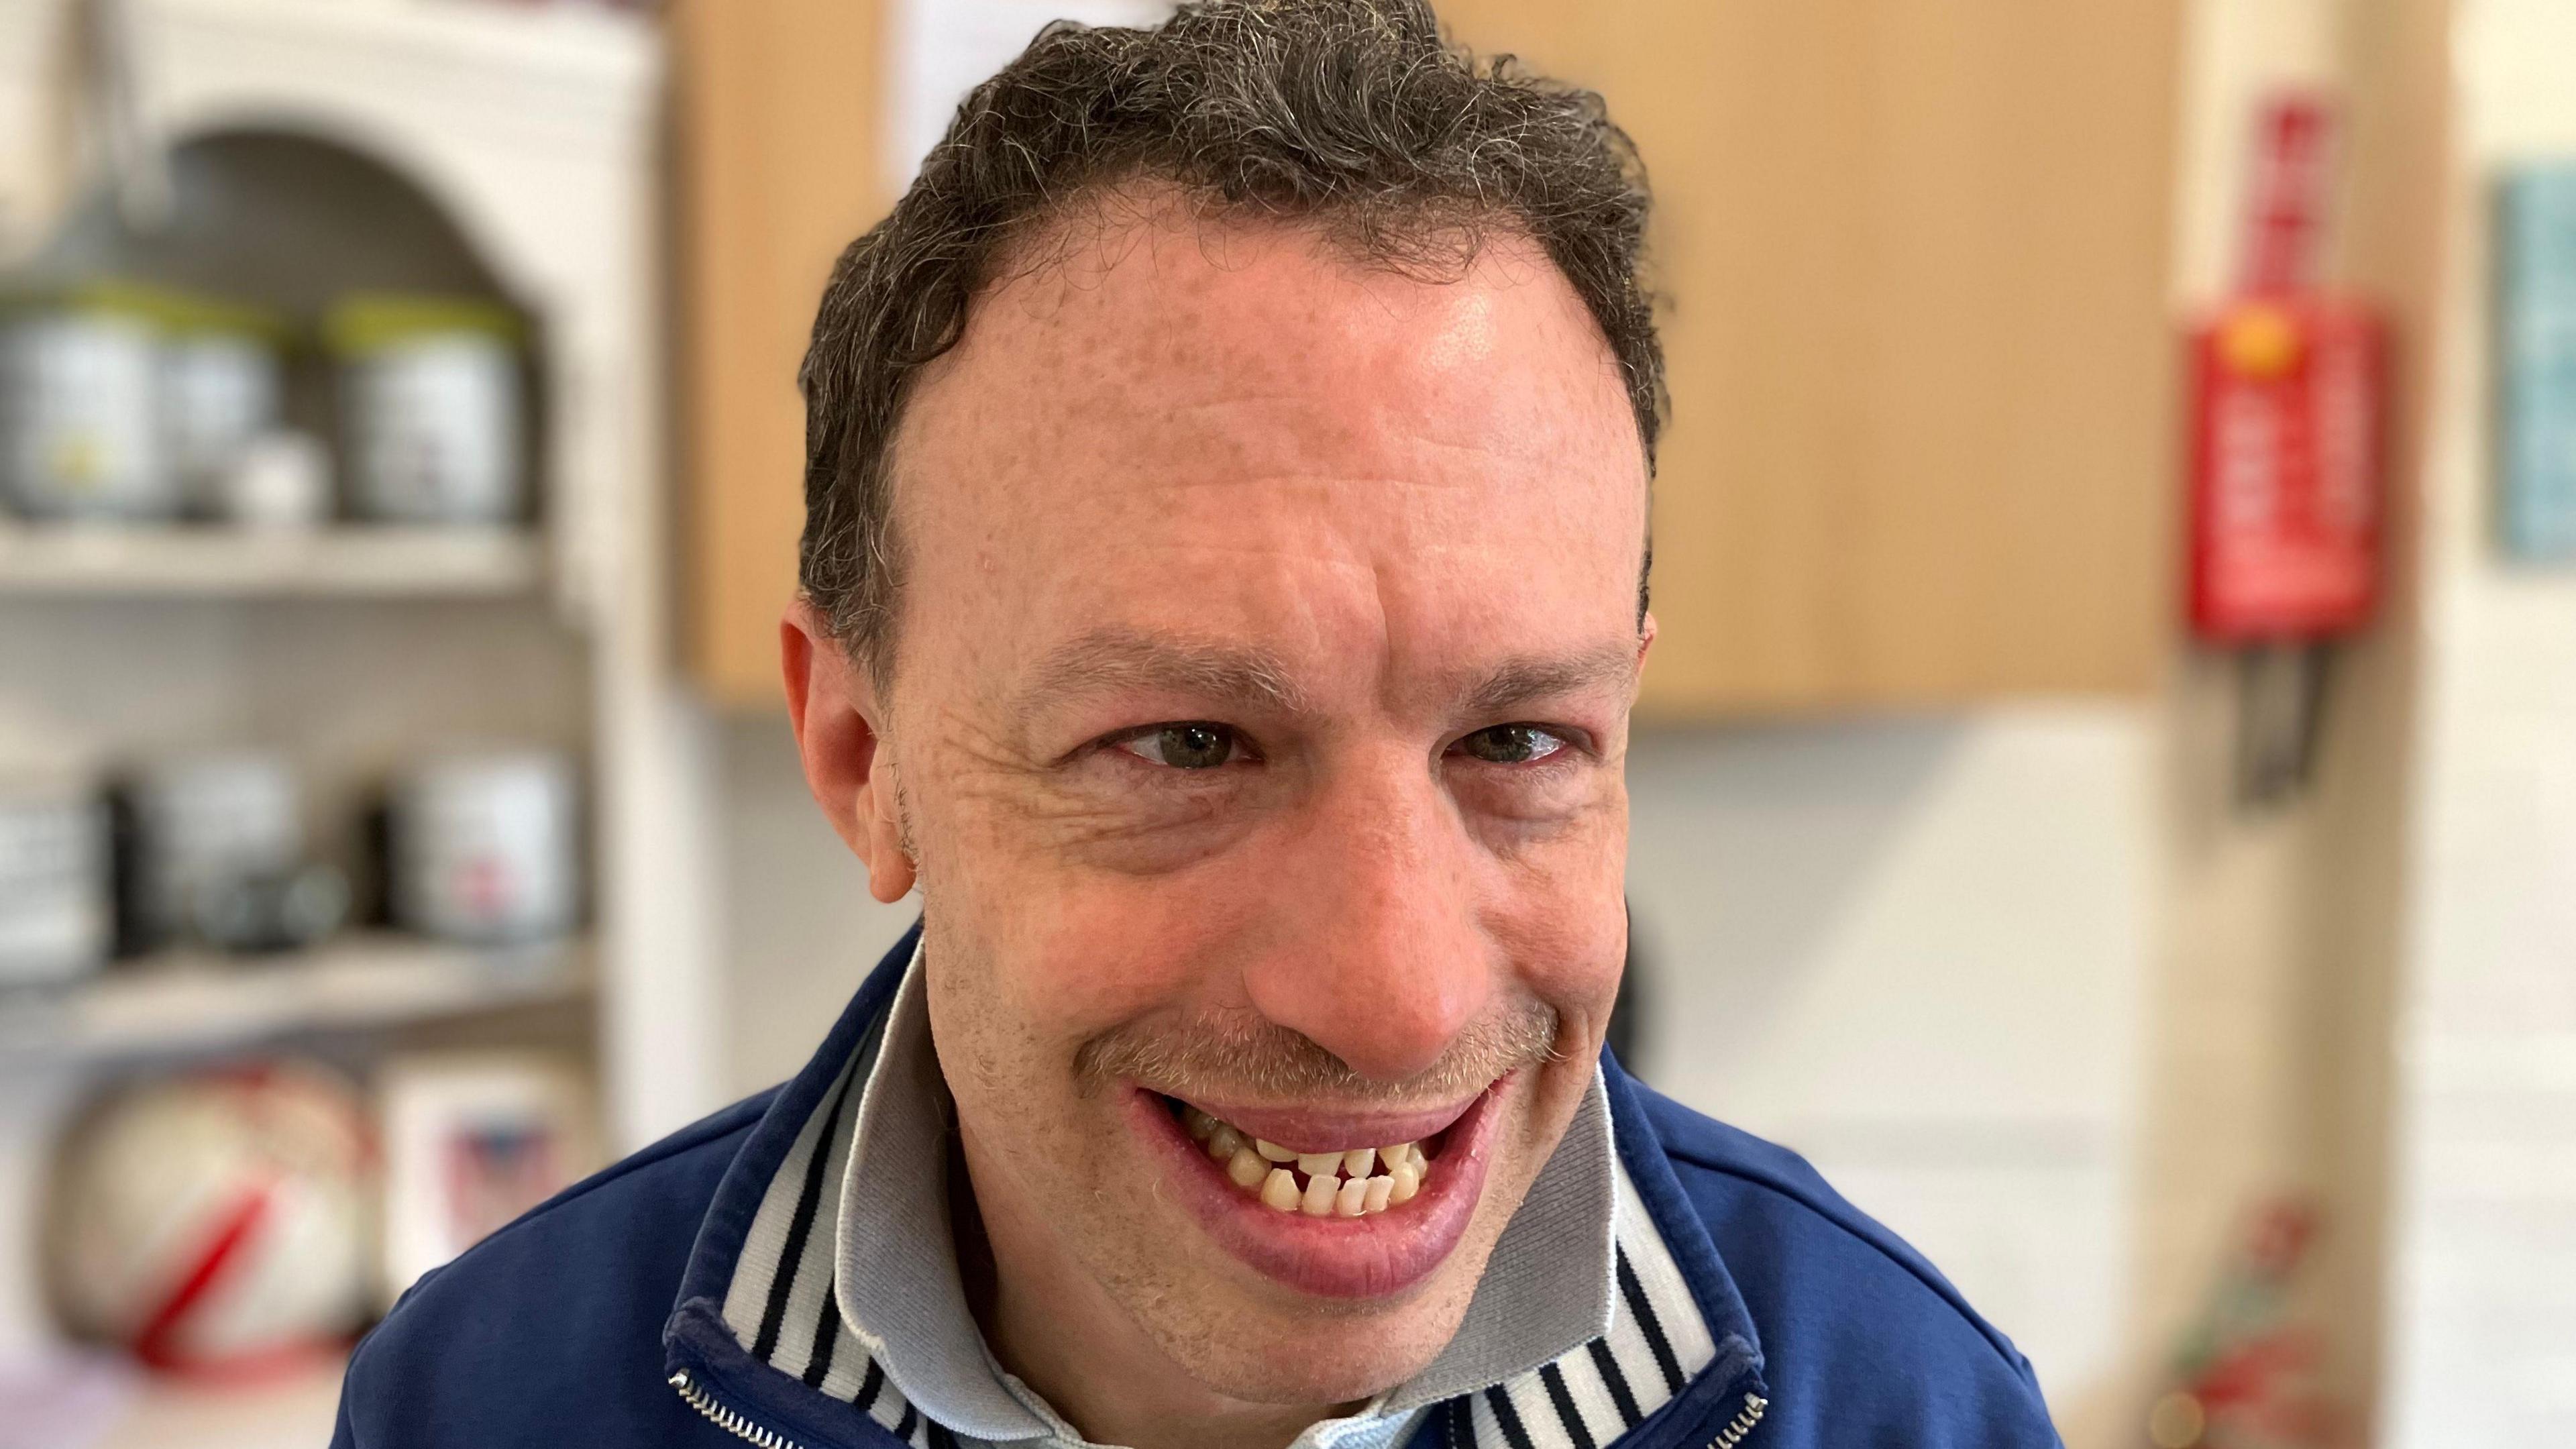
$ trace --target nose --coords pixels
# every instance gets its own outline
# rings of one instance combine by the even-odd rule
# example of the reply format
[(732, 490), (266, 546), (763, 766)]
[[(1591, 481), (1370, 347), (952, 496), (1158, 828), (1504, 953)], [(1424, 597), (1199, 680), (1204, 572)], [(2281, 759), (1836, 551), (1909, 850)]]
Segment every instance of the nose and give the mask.
[(1305, 1035), (1363, 1076), (1392, 1082), (1425, 1071), (1485, 1009), (1493, 993), (1494, 947), (1478, 927), (1474, 898), (1474, 846), (1440, 784), (1419, 760), (1391, 760), (1379, 768), (1347, 770), (1307, 802), (1301, 824), (1272, 874), (1275, 942), (1246, 968), (1249, 999), (1268, 1019)]

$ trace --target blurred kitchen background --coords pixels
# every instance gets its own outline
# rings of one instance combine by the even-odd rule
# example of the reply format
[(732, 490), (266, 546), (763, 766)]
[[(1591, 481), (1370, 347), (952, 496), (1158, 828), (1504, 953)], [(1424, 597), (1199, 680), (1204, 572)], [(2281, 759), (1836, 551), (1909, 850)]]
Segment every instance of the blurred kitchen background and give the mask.
[[(1634, 1066), (1665, 1092), (1794, 1147), (1936, 1261), (2033, 1359), (2074, 1448), (2576, 1444), (2576, 9), (2558, 0), (1589, 0), (1448, 0), (1460, 36), (1604, 91), (1653, 168), (1676, 416), (1657, 489), (1657, 645), (1633, 757)], [(777, 693), (774, 632), (801, 513), (797, 361), (828, 262), (893, 196), (961, 93), (1051, 17), (1150, 20), (1152, 0), (0, 0), (0, 1446), (299, 1446), (325, 1441), (345, 1345), (403, 1284), (582, 1171), (792, 1071), (912, 908), (878, 906), (804, 794)]]

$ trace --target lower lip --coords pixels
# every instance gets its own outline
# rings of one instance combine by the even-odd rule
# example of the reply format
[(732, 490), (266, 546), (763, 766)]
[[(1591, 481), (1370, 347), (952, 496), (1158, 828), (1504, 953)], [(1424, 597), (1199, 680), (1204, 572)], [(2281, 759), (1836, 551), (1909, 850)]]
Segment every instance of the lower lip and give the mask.
[(1428, 1276), (1455, 1250), (1471, 1218), (1486, 1175), (1500, 1098), (1512, 1079), (1509, 1075), (1488, 1088), (1452, 1126), (1417, 1196), (1384, 1212), (1351, 1218), (1278, 1211), (1237, 1186), (1187, 1133), (1159, 1095), (1140, 1088), (1129, 1090), (1129, 1109), (1140, 1135), (1170, 1161), (1167, 1175), (1179, 1197), (1218, 1244), (1268, 1278), (1309, 1295), (1355, 1301), (1403, 1292)]

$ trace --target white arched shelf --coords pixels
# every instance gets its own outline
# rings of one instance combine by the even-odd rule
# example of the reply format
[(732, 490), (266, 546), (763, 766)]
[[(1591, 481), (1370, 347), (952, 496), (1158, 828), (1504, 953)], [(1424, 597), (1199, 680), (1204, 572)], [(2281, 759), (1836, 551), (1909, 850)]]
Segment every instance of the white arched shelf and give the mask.
[(219, 131), (268, 130), (320, 136), (380, 160), (432, 198), (513, 299), (542, 321), (549, 340), (537, 362), (553, 419), (542, 474), (555, 495), (554, 575), (578, 613), (591, 616), (622, 606), (614, 596), (636, 510), (627, 493), (658, 485), (659, 435), (650, 420), (658, 361), (655, 175), (661, 52), (654, 31), (634, 20), (562, 9), (524, 10), (417, 0), (142, 0), (136, 5), (138, 89), (150, 128), (165, 139)]
[[(528, 320), (525, 355), (530, 364), (526, 463), (534, 484), (534, 506), (520, 526), (483, 530), (507, 557), (534, 562), (554, 512), (552, 474), (567, 462), (553, 445), (548, 359), (558, 358), (545, 309), (526, 300), (459, 224), (449, 203), (423, 189), (407, 171), (318, 119), (278, 113), (259, 124), (172, 136), (164, 148), (164, 201), (148, 225), (134, 222), (106, 183), (93, 183), (26, 266), (33, 278), (111, 276), (254, 305), (288, 323), (300, 337), (318, 337), (332, 305), (353, 294), (386, 293), (465, 298), (505, 305)], [(326, 435), (333, 432), (325, 367), (301, 364), (291, 370), (287, 418)], [(27, 587), (42, 589), (77, 566), (46, 570), (47, 549), (23, 545), (9, 562), (38, 566)], [(191, 541), (194, 553), (248, 552), (245, 541), (182, 529), (171, 542)], [(358, 535), (383, 536), (387, 529), (340, 530), (331, 551), (357, 555)], [(576, 597), (558, 588), (564, 621), (581, 628), (590, 622)], [(554, 572), (530, 567), (516, 576), (530, 584)], [(407, 544), (424, 544), (430, 531), (413, 530)], [(107, 584), (149, 583), (110, 576)], [(298, 362), (321, 358), (297, 348)], [(453, 539), (464, 530), (434, 530)]]
[[(571, 7), (526, 7), (445, 0), (130, 0), (136, 101), (147, 135), (179, 147), (315, 145), (391, 175), (453, 234), (441, 243), (479, 284), (532, 316), (546, 581), (582, 644), (594, 781), (600, 1024), (607, 1107), (616, 1138), (631, 1146), (710, 1108), (717, 1084), (712, 991), (713, 755), (707, 717), (674, 674), (663, 452), (660, 226), (662, 51), (658, 28), (641, 16)], [(0, 34), (62, 37), (67, 0), (0, 0)], [(22, 201), (49, 164), (13, 156), (0, 175)], [(12, 87), (13, 62), (0, 65), (1, 103)]]

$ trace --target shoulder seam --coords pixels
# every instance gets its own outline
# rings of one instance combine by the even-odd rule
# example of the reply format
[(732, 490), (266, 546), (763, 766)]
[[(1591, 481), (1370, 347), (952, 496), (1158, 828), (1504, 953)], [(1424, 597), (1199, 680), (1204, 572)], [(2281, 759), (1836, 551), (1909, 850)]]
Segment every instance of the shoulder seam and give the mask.
[(1765, 1190), (1793, 1202), (1861, 1244), (1914, 1279), (1983, 1340), (2013, 1375), (2036, 1395), (2037, 1387), (2025, 1357), (2008, 1348), (1999, 1331), (1966, 1305), (1954, 1288), (1926, 1277), (1924, 1272), (1853, 1226), (1840, 1214), (1784, 1181), (1713, 1160), (1668, 1142), (1664, 1151), (1674, 1159)]

